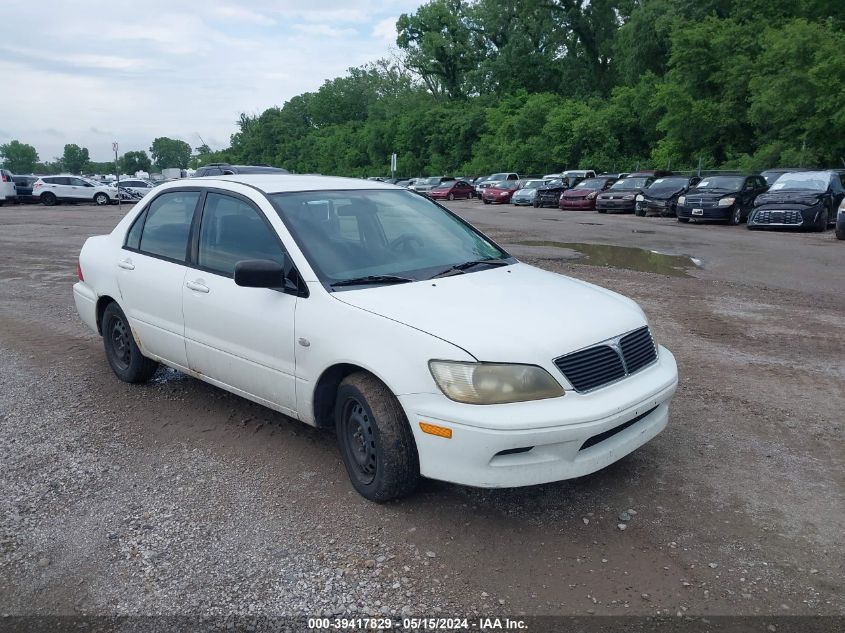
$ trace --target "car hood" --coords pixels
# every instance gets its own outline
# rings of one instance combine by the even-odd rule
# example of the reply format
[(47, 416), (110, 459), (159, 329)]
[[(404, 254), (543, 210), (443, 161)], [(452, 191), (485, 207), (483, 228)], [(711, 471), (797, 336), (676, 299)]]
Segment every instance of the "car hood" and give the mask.
[(564, 191), (562, 195), (566, 198), (584, 198), (591, 194), (596, 192), (598, 190), (583, 188), (579, 189), (573, 188)]
[(428, 333), (460, 347), (481, 361), (516, 362), (537, 364), (635, 329), (647, 323), (642, 310), (632, 300), (597, 286), (521, 263), (505, 267), (495, 268), (427, 281), (337, 292), (332, 295), (338, 300)]
[(787, 203), (794, 204), (799, 204), (811, 206), (817, 204), (819, 200), (824, 194), (821, 192), (814, 192), (803, 190), (788, 191), (783, 190), (775, 192), (768, 192), (760, 194), (755, 201), (755, 206), (774, 203), (779, 204)]
[(638, 188), (634, 188), (630, 189), (615, 189), (611, 191), (609, 190), (598, 195), (598, 197), (605, 198), (609, 198), (613, 197), (629, 195), (633, 194), (642, 193), (642, 189)]
[(663, 188), (643, 190), (643, 195), (654, 200), (667, 200), (681, 193), (686, 189), (683, 187), (665, 187)]
[(738, 191), (719, 190), (707, 189), (701, 190), (693, 188), (688, 191), (686, 195), (689, 198), (700, 198), (706, 200), (713, 200), (722, 198), (728, 196), (734, 196), (738, 194)]
[(525, 188), (523, 189), (519, 189), (514, 192), (514, 197), (533, 197), (536, 193), (536, 188)]

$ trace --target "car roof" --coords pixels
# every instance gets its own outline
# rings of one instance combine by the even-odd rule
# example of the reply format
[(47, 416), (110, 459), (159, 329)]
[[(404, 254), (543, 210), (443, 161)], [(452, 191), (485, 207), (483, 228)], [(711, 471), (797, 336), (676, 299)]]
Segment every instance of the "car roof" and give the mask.
[(171, 181), (177, 186), (188, 186), (198, 183), (207, 184), (211, 187), (213, 182), (225, 182), (240, 183), (257, 189), (268, 194), (290, 192), (344, 190), (363, 190), (384, 189), (405, 190), (400, 187), (380, 181), (373, 181), (351, 178), (316, 175), (298, 175), (275, 173), (277, 174), (238, 174), (234, 175), (198, 177)]

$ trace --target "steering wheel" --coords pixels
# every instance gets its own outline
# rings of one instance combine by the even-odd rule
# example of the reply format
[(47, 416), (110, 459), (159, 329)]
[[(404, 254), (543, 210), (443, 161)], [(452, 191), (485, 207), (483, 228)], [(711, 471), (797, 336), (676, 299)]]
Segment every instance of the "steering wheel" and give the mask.
[(420, 247), (424, 246), (424, 241), (419, 236), (412, 234), (404, 233), (389, 242), (390, 249), (396, 251), (406, 251), (413, 247), (415, 243)]

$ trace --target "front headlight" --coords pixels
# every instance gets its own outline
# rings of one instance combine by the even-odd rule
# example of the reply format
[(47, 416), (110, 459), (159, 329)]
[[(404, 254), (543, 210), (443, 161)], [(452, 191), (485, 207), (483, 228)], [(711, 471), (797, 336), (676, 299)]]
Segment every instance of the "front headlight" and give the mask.
[(644, 197), (642, 194), (638, 194), (636, 197), (636, 201), (640, 202), (644, 201)]
[(454, 401), (471, 404), (500, 404), (545, 399), (563, 396), (565, 392), (559, 383), (545, 370), (540, 367), (531, 365), (480, 363), (432, 360), (429, 364), (430, 371), (437, 385), (446, 396)]
[(729, 206), (733, 205), (735, 201), (735, 197), (724, 197), (719, 200), (718, 205), (719, 207)]
[(677, 201), (677, 202), (679, 205), (683, 205), (685, 202), (685, 196), (680, 196)]

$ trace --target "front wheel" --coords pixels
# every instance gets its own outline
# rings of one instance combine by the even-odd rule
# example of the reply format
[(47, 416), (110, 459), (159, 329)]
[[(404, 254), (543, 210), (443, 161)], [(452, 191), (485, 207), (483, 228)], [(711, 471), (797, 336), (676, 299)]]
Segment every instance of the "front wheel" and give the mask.
[(838, 240), (845, 240), (845, 228), (841, 229), (837, 227), (835, 230), (835, 235)]
[(677, 221), (681, 223), (687, 223), (689, 222), (689, 218), (683, 217), (677, 217)]
[(363, 497), (376, 502), (384, 502), (407, 495), (417, 487), (420, 477), (418, 455), (412, 432), (399, 402), (387, 386), (368, 373), (360, 372), (347, 376), (339, 385), (335, 406), (335, 416), (337, 439), (342, 458), (353, 486)]
[(818, 214), (817, 220), (813, 228), (817, 232), (823, 232), (827, 229), (829, 214), (826, 208)]
[(597, 211), (597, 212), (601, 214), (605, 214), (606, 213), (606, 209), (602, 209), (598, 208)]
[(94, 201), (98, 206), (102, 206), (107, 205), (110, 201), (109, 196), (105, 193), (100, 192), (94, 196)]
[(728, 223), (735, 226), (741, 224), (742, 220), (742, 208), (737, 204), (730, 214)]
[(130, 383), (138, 383), (147, 381), (152, 377), (158, 367), (158, 363), (143, 356), (135, 340), (126, 317), (122, 310), (116, 303), (112, 302), (105, 309), (102, 320), (102, 331), (105, 351), (108, 362), (116, 376), (122, 381)]
[(453, 193), (449, 193), (447, 197), (448, 200), (450, 201), (454, 201), (455, 199), (455, 197)]

